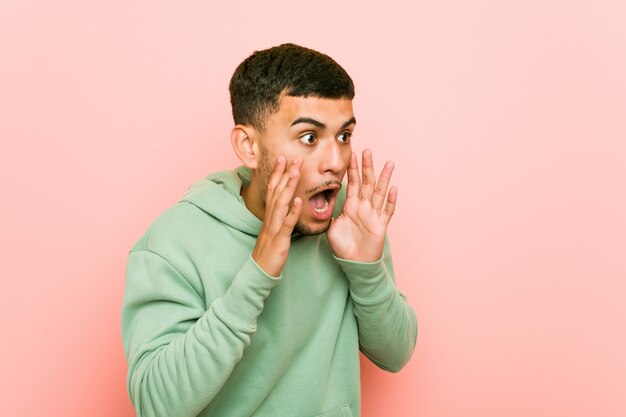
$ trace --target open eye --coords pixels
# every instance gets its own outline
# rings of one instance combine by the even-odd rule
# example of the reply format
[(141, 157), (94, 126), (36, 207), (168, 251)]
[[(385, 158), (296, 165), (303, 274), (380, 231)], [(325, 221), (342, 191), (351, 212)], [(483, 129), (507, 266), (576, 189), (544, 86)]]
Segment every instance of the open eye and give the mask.
[(298, 138), (300, 142), (306, 145), (313, 145), (318, 142), (316, 141), (318, 140), (315, 134), (311, 133), (307, 133)]
[(342, 132), (337, 138), (339, 142), (344, 143), (350, 143), (351, 137), (352, 137), (352, 133), (347, 131), (346, 132)]

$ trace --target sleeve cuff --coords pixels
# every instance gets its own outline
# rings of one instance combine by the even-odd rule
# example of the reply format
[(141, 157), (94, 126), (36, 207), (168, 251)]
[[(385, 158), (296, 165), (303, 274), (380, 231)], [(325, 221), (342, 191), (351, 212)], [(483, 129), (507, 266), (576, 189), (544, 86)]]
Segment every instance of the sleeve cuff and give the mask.
[(269, 295), (272, 288), (279, 283), (282, 276), (274, 277), (267, 274), (255, 263), (251, 255), (236, 275), (226, 293), (222, 296), (220, 302), (214, 306), (216, 314), (232, 323), (249, 328), (256, 328), (257, 319), (263, 309), (265, 300)]
[(360, 262), (339, 258), (333, 255), (335, 259), (345, 273), (350, 283), (350, 290), (352, 298), (357, 302), (361, 304), (374, 304), (388, 295), (393, 290), (393, 284), (389, 278), (387, 269), (382, 257), (378, 261), (372, 262)]

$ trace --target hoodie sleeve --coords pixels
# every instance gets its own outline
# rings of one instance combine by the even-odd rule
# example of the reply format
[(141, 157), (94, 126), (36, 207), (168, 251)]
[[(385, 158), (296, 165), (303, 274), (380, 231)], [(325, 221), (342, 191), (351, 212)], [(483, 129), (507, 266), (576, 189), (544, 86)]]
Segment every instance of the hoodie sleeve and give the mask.
[(280, 277), (276, 278), (267, 275), (259, 268), (251, 257), (245, 262), (224, 294), (211, 302), (207, 309), (205, 301), (194, 288), (165, 258), (151, 251), (143, 250), (130, 253), (127, 266), (125, 295), (122, 312), (122, 329), (125, 352), (128, 362), (128, 390), (139, 417), (176, 416), (181, 417), (198, 415), (211, 401), (222, 386), (242, 356), (256, 330), (257, 319), (271, 290), (279, 281)]
[(358, 321), (360, 349), (369, 359), (379, 367), (390, 372), (397, 372), (408, 362), (414, 350), (417, 336), (417, 322), (415, 314), (412, 308), (408, 303), (405, 296), (397, 290), (394, 280), (393, 267), (388, 241), (386, 239), (383, 255), (379, 261), (370, 263), (355, 262), (335, 257), (346, 275), (350, 284), (350, 293), (353, 301), (355, 315)]

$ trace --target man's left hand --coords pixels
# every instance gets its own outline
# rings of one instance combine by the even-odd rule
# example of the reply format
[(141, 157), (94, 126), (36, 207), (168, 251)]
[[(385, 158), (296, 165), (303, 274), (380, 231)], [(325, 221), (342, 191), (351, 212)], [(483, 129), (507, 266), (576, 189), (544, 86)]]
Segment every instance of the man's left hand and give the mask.
[(360, 177), (356, 154), (352, 153), (350, 164), (348, 168), (348, 183), (345, 202), (342, 213), (334, 220), (327, 232), (327, 238), (336, 257), (359, 262), (376, 262), (382, 257), (387, 227), (394, 212), (397, 199), (397, 188), (393, 187), (387, 192), (394, 166), (393, 162), (387, 161), (381, 173), (380, 178), (376, 181), (371, 151), (367, 149), (363, 151), (362, 160), (363, 178)]

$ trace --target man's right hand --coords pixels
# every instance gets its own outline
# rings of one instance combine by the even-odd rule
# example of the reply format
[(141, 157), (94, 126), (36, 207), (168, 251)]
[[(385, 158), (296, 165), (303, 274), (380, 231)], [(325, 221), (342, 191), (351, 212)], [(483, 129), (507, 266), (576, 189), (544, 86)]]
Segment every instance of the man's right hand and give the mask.
[(263, 222), (252, 256), (258, 266), (271, 276), (279, 276), (287, 260), (291, 242), (291, 235), (301, 211), (302, 200), (297, 196), (291, 203), (299, 178), (302, 158), (296, 158), (288, 167), (285, 157), (279, 156), (274, 169), (267, 184), (266, 202)]

